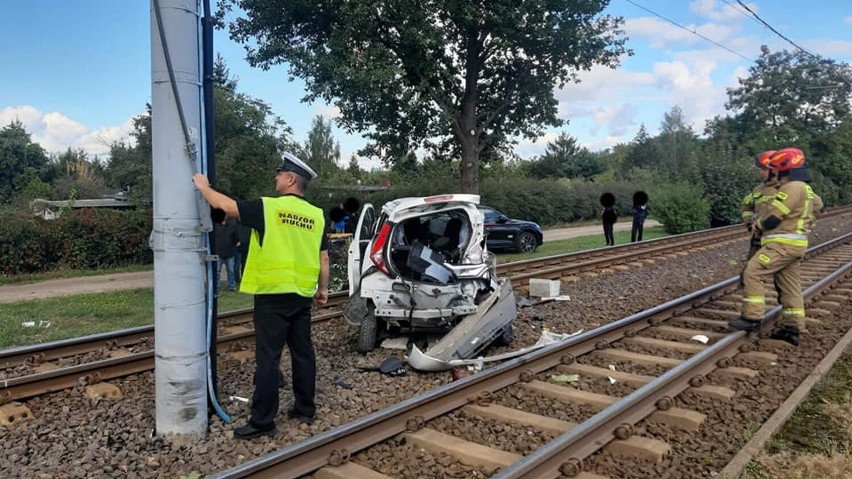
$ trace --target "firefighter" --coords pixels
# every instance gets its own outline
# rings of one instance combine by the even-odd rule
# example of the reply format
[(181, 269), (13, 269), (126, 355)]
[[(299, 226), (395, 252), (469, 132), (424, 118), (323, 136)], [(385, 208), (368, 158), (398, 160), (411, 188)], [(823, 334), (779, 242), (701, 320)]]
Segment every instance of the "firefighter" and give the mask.
[(750, 246), (746, 258), (746, 262), (755, 254), (760, 247), (760, 238), (753, 226), (755, 215), (759, 216), (758, 209), (765, 205), (767, 201), (771, 201), (778, 188), (778, 182), (776, 177), (770, 173), (768, 166), (768, 160), (775, 150), (770, 150), (759, 154), (755, 160), (755, 167), (760, 170), (761, 183), (758, 185), (748, 194), (744, 198), (741, 205), (741, 217), (748, 230), (752, 235), (750, 241)]
[(770, 175), (778, 179), (778, 190), (753, 219), (753, 227), (760, 237), (761, 247), (748, 262), (743, 277), (743, 302), (742, 315), (729, 323), (734, 329), (748, 331), (759, 331), (765, 307), (764, 279), (770, 277), (774, 279), (779, 295), (778, 301), (782, 306), (782, 319), (778, 328), (771, 333), (771, 338), (785, 341), (795, 346), (799, 345), (799, 335), (805, 330), (805, 312), (800, 279), (800, 265), (808, 246), (807, 235), (816, 215), (822, 208), (822, 202), (808, 184), (810, 178), (805, 168), (804, 154), (798, 148), (785, 148), (770, 155), (767, 163)]

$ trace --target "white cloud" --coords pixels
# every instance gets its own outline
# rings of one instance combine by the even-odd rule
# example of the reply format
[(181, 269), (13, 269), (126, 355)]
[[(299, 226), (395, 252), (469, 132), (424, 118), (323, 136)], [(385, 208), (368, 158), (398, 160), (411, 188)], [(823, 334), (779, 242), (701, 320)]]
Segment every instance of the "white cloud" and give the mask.
[(102, 127), (96, 130), (92, 131), (85, 125), (58, 112), (51, 112), (45, 113), (30, 105), (7, 107), (0, 111), (0, 128), (14, 121), (20, 121), (34, 142), (38, 143), (48, 152), (62, 152), (69, 148), (82, 149), (91, 155), (101, 155), (109, 152), (109, 145), (115, 141), (124, 140), (132, 143), (130, 133), (133, 129), (132, 118), (119, 125)]
[(315, 104), (314, 109), (316, 114), (322, 116), (327, 119), (335, 119), (341, 116), (340, 110), (337, 106), (333, 105), (321, 104)]
[[(690, 9), (697, 14), (715, 21), (724, 22), (726, 21), (739, 20), (745, 12), (732, 5), (714, 0), (695, 0), (690, 5)], [(759, 10), (756, 5), (747, 3), (750, 9), (756, 12)]]
[(852, 16), (847, 16), (849, 17), (845, 17), (844, 22), (848, 24), (852, 24)]
[(824, 56), (828, 58), (845, 58), (852, 57), (852, 42), (841, 40), (827, 40), (816, 40), (802, 41), (801, 44), (805, 49), (815, 54)]

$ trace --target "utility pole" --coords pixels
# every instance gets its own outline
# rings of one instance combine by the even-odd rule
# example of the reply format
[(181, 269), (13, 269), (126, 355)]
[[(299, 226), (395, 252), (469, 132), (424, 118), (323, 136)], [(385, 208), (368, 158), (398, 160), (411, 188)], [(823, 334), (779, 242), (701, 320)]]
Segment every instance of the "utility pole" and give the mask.
[(208, 424), (207, 391), (206, 298), (205, 294), (206, 256), (203, 232), (209, 225), (209, 213), (203, 226), (200, 197), (191, 180), (194, 173), (203, 170), (199, 153), (202, 145), (201, 128), (201, 82), (199, 54), (199, 16), (197, 0), (152, 0), (151, 25), (152, 67), (153, 217), (153, 230), (150, 241), (154, 254), (154, 309), (155, 331), (156, 429), (159, 435), (205, 436)]

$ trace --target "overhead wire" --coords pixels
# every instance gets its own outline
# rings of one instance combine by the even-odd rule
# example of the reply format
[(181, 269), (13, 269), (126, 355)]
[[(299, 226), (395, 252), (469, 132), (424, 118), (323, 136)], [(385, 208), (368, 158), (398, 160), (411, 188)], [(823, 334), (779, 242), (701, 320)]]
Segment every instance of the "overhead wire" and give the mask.
[(706, 36), (699, 33), (693, 29), (690, 29), (650, 9), (639, 4), (632, 0), (624, 0), (629, 3), (657, 17), (707, 41), (741, 58), (750, 62), (753, 62), (754, 60), (720, 43)]
[(753, 10), (740, 0), (737, 0), (737, 3), (750, 13), (753, 17), (767, 28), (777, 35), (802, 52), (816, 59), (819, 59), (819, 57), (805, 49), (781, 33), (767, 22), (760, 17)]

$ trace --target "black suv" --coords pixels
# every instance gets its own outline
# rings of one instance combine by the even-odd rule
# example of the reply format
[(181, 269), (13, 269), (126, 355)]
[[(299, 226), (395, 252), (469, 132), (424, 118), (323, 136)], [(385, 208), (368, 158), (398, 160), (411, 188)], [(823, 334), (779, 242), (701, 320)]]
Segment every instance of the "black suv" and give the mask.
[(535, 251), (543, 242), (543, 234), (539, 225), (534, 222), (522, 220), (512, 219), (492, 208), (479, 205), (478, 209), (484, 216), (486, 239), (486, 244), (489, 250), (512, 249), (521, 253), (529, 253)]

